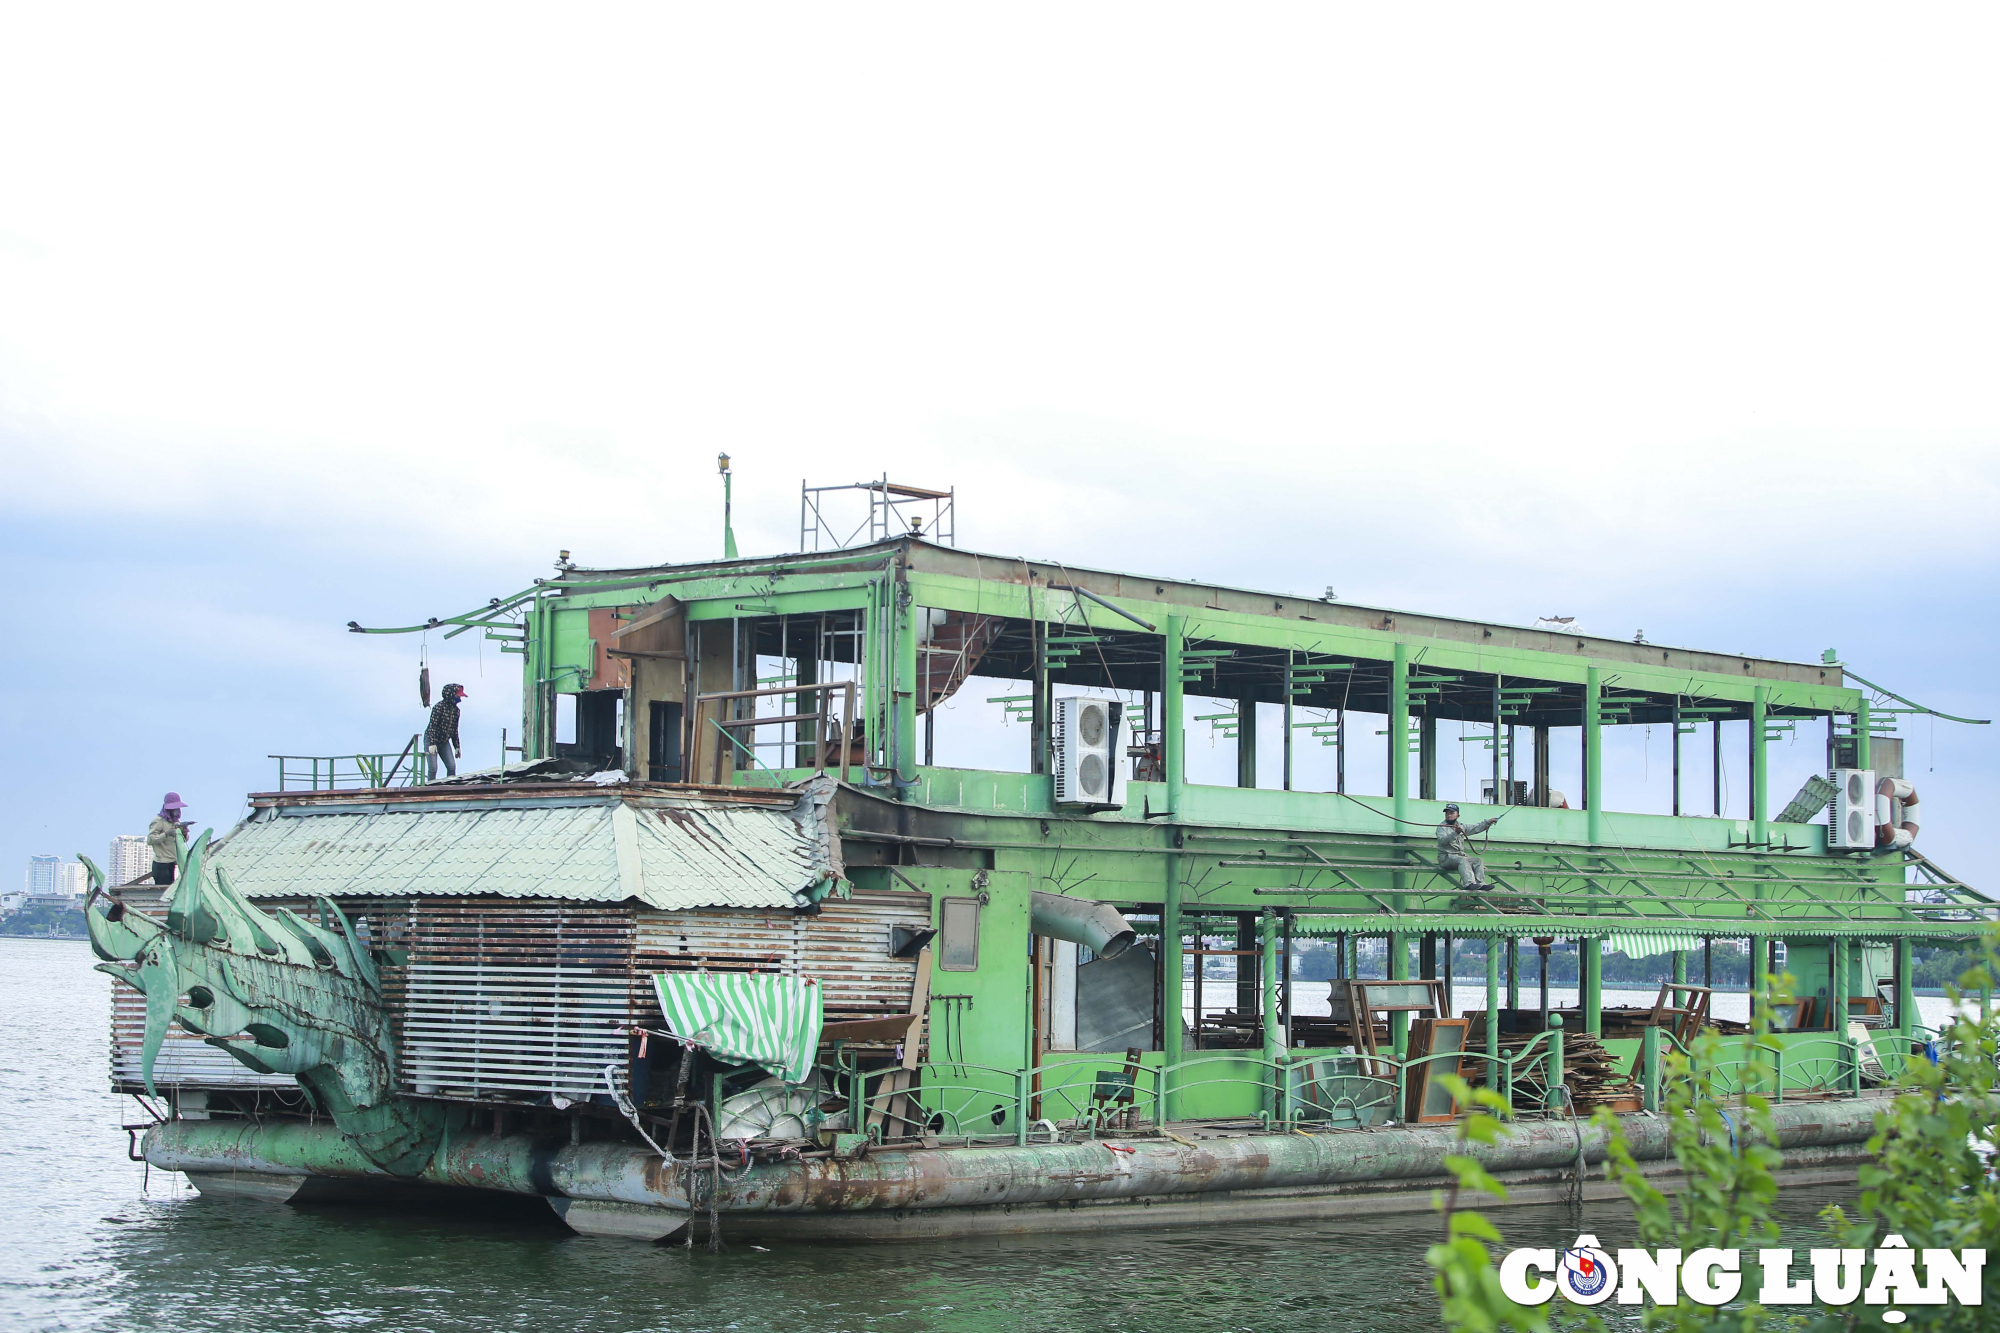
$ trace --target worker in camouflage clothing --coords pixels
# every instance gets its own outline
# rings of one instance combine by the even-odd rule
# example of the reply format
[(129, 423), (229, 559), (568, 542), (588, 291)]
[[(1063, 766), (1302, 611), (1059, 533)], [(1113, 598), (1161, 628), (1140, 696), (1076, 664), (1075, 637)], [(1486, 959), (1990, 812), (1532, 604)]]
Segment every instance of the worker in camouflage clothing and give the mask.
[(1444, 822), (1439, 825), (1436, 834), (1439, 853), (1438, 869), (1443, 873), (1456, 875), (1462, 888), (1469, 890), (1486, 890), (1493, 887), (1485, 881), (1485, 866), (1482, 858), (1471, 854), (1469, 838), (1490, 829), (1505, 814), (1467, 825), (1459, 823), (1459, 805), (1452, 803), (1444, 806)]
[(424, 739), (426, 749), (432, 757), (431, 776), (436, 777), (440, 763), (447, 775), (456, 776), (457, 758), (463, 755), (459, 734), (460, 702), (467, 695), (461, 684), (449, 683), (444, 685), (440, 701), (432, 707)]

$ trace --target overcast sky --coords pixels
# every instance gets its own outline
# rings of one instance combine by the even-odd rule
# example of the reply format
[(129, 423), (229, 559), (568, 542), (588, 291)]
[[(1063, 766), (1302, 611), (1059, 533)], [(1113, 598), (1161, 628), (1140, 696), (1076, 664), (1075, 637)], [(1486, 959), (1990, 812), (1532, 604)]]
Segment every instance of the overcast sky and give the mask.
[[(719, 554), (715, 452), (733, 454), (744, 553), (794, 549), (799, 485), (880, 474), (959, 490), (964, 546), (1499, 620), (1571, 614), (1602, 635), (1811, 660), (1831, 646), (1863, 674), (1950, 713), (1993, 717), (1999, 451), (1995, 23), (1990, 9), (1797, 6), (1361, 7), (875, 6), (492, 9), (12, 6), (0, 20), (0, 485), (8, 566), (0, 865), (138, 832), (169, 787), (220, 829), (272, 778), (267, 754), (396, 749), (417, 727), (417, 640), (351, 637), (344, 622), (413, 623), (520, 589), (567, 547), (587, 566)], [(1922, 846), (1961, 875), (2000, 889), (1987, 828), (2000, 751), (1993, 729), (1905, 722), (1927, 819)], [(518, 717), (516, 664), (464, 639), (429, 644), (434, 671), (469, 684), (468, 757), (488, 763)]]

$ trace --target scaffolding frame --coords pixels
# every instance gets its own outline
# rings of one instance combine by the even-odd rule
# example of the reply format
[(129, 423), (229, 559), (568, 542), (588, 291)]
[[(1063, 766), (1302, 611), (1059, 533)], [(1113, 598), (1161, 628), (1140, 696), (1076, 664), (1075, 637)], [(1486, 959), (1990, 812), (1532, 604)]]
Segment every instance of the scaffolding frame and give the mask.
[[(878, 479), (841, 485), (813, 486), (801, 482), (801, 530), (799, 550), (803, 553), (842, 549), (912, 534), (941, 545), (955, 546), (955, 487), (943, 491), (891, 482), (886, 472)], [(862, 491), (868, 494), (868, 511), (864, 521), (843, 537), (827, 516), (823, 497), (831, 492)], [(924, 504), (931, 506), (928, 518), (919, 511)]]

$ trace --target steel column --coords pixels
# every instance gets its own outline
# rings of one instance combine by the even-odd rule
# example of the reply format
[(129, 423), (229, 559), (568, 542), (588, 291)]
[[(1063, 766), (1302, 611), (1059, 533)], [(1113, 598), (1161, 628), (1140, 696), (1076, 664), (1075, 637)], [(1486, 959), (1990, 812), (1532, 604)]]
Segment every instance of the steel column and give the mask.
[(1262, 969), (1262, 1006), (1263, 1052), (1266, 1061), (1275, 1061), (1283, 1050), (1278, 994), (1279, 962), (1279, 921), (1275, 911), (1265, 908), (1258, 921)]
[(1409, 727), (1408, 646), (1399, 640), (1394, 646), (1390, 665), (1387, 763), (1389, 792), (1395, 817), (1406, 819), (1409, 813), (1408, 733)]
[(1591, 1036), (1601, 1036), (1603, 940), (1596, 938), (1586, 938), (1579, 941), (1580, 961), (1580, 1005), (1583, 1011), (1584, 1031)]
[[(1896, 1017), (1897, 1031), (1905, 1037), (1913, 1036), (1915, 1028), (1914, 964), (1913, 943), (1908, 936), (1897, 939), (1895, 943), (1896, 977)], [(1900, 1061), (1898, 1068), (1887, 1071), (1892, 1074), (1900, 1072)]]
[[(1183, 677), (1184, 617), (1170, 614), (1164, 622), (1161, 736), (1170, 840), (1177, 846), (1181, 835), (1176, 822), (1184, 800), (1185, 758)], [(1183, 994), (1182, 891), (1180, 857), (1171, 853), (1165, 857), (1165, 878), (1162, 915), (1161, 1047), (1164, 1066), (1170, 1068), (1183, 1060)], [(1171, 1120), (1175, 1109), (1174, 1077), (1162, 1073), (1160, 1092), (1165, 1118)]]
[(1489, 935), (1485, 944), (1485, 987), (1486, 991), (1485, 1046), (1487, 1057), (1487, 1086), (1497, 1089), (1500, 1085), (1499, 1046), (1500, 950), (1502, 941)]
[(917, 724), (918, 657), (911, 589), (902, 576), (907, 571), (899, 571), (899, 578), (895, 585), (891, 621), (894, 646), (894, 676), (892, 686), (894, 728), (894, 764), (898, 781), (906, 783), (913, 782), (916, 776), (918, 735)]
[(1751, 842), (1760, 847), (1769, 843), (1768, 818), (1768, 779), (1766, 722), (1768, 702), (1768, 687), (1758, 685), (1753, 691), (1749, 731)]
[(1584, 803), (1587, 813), (1587, 838), (1595, 846), (1604, 842), (1602, 825), (1604, 798), (1602, 788), (1601, 685), (1601, 670), (1595, 666), (1586, 667), (1583, 722), (1585, 767), (1584, 778)]
[[(1397, 933), (1387, 936), (1388, 946), (1387, 971), (1389, 980), (1409, 980), (1409, 936)], [(1400, 1060), (1407, 1056), (1410, 1015), (1407, 1011), (1391, 1014), (1391, 1035), (1396, 1057)], [(1355, 1015), (1354, 1020), (1357, 1024), (1368, 1021), (1366, 1015)]]

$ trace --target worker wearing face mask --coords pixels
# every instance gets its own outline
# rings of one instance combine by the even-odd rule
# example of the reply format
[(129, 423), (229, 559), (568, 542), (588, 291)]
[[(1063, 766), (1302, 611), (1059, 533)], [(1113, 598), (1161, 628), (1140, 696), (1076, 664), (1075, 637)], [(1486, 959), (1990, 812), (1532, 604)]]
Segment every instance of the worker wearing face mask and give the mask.
[(1505, 814), (1467, 825), (1459, 822), (1459, 805), (1452, 803), (1444, 806), (1444, 822), (1439, 825), (1436, 834), (1439, 856), (1438, 867), (1441, 872), (1456, 875), (1461, 887), (1468, 890), (1486, 890), (1492, 887), (1486, 880), (1483, 859), (1471, 853), (1469, 838), (1492, 828)]

